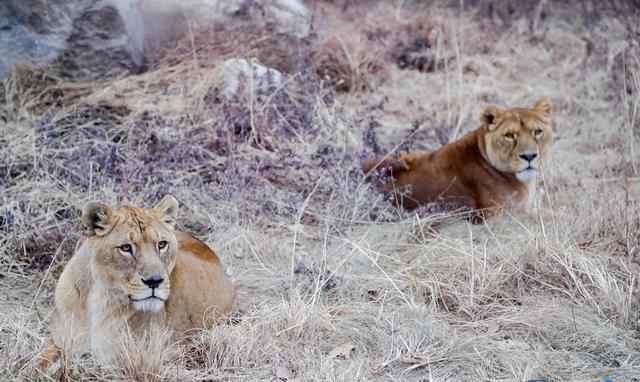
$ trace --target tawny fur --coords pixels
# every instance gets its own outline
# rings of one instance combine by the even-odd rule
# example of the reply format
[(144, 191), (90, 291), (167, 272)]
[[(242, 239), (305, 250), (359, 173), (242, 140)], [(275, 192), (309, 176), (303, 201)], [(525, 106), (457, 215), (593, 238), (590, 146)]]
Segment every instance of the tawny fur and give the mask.
[[(535, 191), (536, 175), (553, 142), (553, 133), (550, 120), (552, 106), (549, 99), (543, 98), (531, 108), (516, 108), (501, 110), (493, 106), (484, 110), (481, 117), (481, 127), (433, 152), (413, 152), (375, 160), (365, 160), (361, 165), (366, 176), (379, 169), (387, 171), (390, 176), (381, 186), (382, 191), (393, 195), (395, 203), (410, 210), (427, 203), (444, 202), (473, 210), (484, 217), (497, 213), (506, 207), (530, 207), (531, 194)], [(536, 155), (531, 161), (522, 157)]]
[[(46, 369), (59, 358), (63, 351), (66, 356), (90, 352), (102, 363), (112, 362), (122, 350), (123, 336), (128, 332), (138, 337), (153, 325), (166, 326), (179, 335), (191, 329), (207, 327), (230, 311), (234, 298), (234, 287), (224, 272), (218, 256), (205, 244), (186, 233), (173, 230), (178, 206), (174, 198), (168, 195), (156, 207), (149, 209), (125, 207), (114, 210), (103, 204), (89, 203), (83, 214), (83, 223), (89, 227), (87, 236), (78, 243), (74, 255), (66, 266), (57, 284), (55, 294), (55, 310), (48, 347), (41, 355), (40, 368)], [(131, 299), (147, 297), (152, 289), (141, 280), (156, 275), (163, 277), (164, 281), (154, 289), (154, 294), (166, 297), (164, 302), (153, 298), (136, 303)], [(130, 244), (134, 250), (132, 255), (121, 249), (123, 244)], [(160, 241), (165, 241), (167, 246), (160, 250)]]

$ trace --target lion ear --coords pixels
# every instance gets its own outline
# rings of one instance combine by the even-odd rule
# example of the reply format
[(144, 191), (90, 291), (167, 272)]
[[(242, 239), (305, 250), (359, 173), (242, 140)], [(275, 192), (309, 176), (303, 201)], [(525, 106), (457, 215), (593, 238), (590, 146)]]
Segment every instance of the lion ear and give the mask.
[(107, 234), (113, 226), (113, 214), (110, 207), (102, 203), (94, 202), (90, 202), (84, 207), (81, 219), (82, 223), (86, 228), (90, 236), (95, 235), (102, 236)]
[(487, 127), (490, 131), (494, 129), (497, 125), (496, 123), (499, 117), (503, 112), (495, 106), (489, 106), (482, 112), (481, 119), (482, 124)]
[(551, 101), (549, 97), (544, 97), (539, 100), (536, 103), (533, 108), (538, 111), (539, 111), (543, 113), (547, 116), (552, 112), (553, 108), (552, 102)]
[(165, 195), (160, 202), (158, 202), (154, 208), (156, 210), (162, 215), (164, 222), (172, 226), (176, 224), (179, 207), (177, 200), (171, 195)]

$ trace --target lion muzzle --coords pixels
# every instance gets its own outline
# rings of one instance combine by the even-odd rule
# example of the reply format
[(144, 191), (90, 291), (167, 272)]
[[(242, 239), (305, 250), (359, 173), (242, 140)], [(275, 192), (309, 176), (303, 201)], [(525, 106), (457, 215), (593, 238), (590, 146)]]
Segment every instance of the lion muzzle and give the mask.
[(144, 312), (159, 312), (164, 306), (165, 301), (168, 299), (170, 290), (169, 281), (160, 273), (155, 273), (150, 276), (140, 278), (140, 284), (135, 293), (130, 294), (129, 297), (135, 309)]

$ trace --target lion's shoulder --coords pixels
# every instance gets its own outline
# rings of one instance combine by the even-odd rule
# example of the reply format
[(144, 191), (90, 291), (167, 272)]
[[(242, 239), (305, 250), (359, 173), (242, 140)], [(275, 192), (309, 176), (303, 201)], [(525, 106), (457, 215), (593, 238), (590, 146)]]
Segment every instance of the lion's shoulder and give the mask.
[(178, 241), (179, 248), (181, 252), (191, 255), (201, 260), (215, 264), (219, 264), (220, 260), (216, 253), (206, 244), (199, 240), (189, 233), (180, 231), (176, 231), (176, 237)]

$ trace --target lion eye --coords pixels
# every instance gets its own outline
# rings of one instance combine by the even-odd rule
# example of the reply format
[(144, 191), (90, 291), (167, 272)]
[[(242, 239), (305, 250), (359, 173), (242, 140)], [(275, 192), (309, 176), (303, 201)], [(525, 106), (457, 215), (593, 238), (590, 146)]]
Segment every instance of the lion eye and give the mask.
[(167, 248), (168, 244), (168, 242), (164, 240), (160, 241), (159, 241), (157, 245), (159, 250), (163, 250)]
[(539, 128), (538, 128), (534, 130), (534, 136), (538, 137), (542, 135), (543, 133), (543, 129)]
[(514, 140), (516, 137), (514, 133), (509, 132), (504, 134), (504, 137), (509, 140)]
[(118, 249), (122, 252), (132, 255), (133, 253), (133, 249), (132, 245), (129, 244), (125, 244), (118, 247)]

